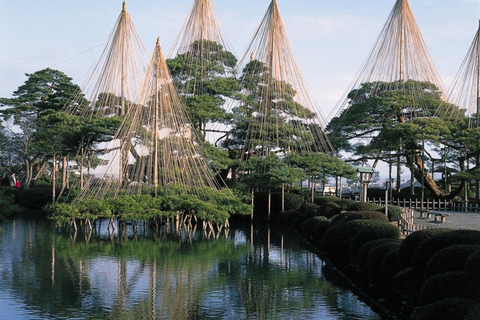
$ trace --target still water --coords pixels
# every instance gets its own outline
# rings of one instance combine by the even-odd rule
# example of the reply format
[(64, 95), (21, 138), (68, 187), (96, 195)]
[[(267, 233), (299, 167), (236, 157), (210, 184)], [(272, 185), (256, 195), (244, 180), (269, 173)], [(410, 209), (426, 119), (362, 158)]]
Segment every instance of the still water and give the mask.
[(73, 233), (54, 229), (50, 222), (41, 220), (16, 220), (4, 222), (0, 234), (0, 319), (240, 319), (381, 319), (347, 289), (335, 285), (328, 281), (322, 273), (322, 261), (299, 241), (298, 236), (288, 230), (265, 226), (234, 226), (218, 235), (206, 234), (201, 230), (192, 233), (165, 226), (157, 234), (141, 227), (135, 234), (132, 227), (128, 225), (127, 232), (108, 234), (107, 223), (97, 225), (94, 231)]

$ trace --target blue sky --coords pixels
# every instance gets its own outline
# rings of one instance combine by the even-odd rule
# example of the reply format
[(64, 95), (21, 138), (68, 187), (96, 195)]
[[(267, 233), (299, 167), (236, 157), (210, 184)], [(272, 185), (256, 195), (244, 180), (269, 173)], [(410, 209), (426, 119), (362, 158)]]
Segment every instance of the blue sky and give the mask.
[[(100, 55), (122, 7), (122, 0), (0, 0), (0, 97), (8, 97), (26, 80), (25, 73), (31, 73), (49, 67), (63, 71), (81, 87)], [(374, 44), (394, 5), (395, 0), (295, 0), (277, 0), (299, 66), (309, 91), (326, 117), (354, 79)], [(409, 0), (418, 25), (432, 57), (446, 86), (450, 85), (472, 41), (479, 24), (480, 0)], [(126, 7), (147, 49), (153, 51), (156, 39), (160, 35), (164, 52), (168, 54), (190, 8), (193, 0), (129, 0)], [(225, 36), (239, 59), (270, 4), (270, 0), (212, 0), (217, 16), (225, 31)]]

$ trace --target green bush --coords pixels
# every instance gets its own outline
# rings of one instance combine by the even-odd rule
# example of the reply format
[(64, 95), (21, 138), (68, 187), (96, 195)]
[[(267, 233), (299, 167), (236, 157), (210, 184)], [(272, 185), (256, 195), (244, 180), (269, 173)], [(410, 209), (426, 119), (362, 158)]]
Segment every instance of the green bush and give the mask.
[(476, 303), (470, 300), (459, 298), (446, 298), (448, 299), (443, 299), (424, 306), (419, 309), (415, 314), (413, 318), (415, 320), (476, 320), (480, 319), (480, 318), (469, 318), (470, 314), (473, 314), (477, 306)]
[(38, 186), (38, 187), (25, 190), (21, 191), (18, 196), (20, 205), (26, 208), (33, 209), (38, 209), (44, 207), (48, 203), (52, 202), (52, 186)]
[(400, 247), (399, 256), (399, 262), (401, 267), (404, 268), (411, 266), (413, 260), (413, 256), (416, 249), (420, 244), (421, 242), (438, 234), (444, 232), (451, 231), (451, 229), (443, 228), (433, 228), (431, 229), (426, 229), (414, 232), (406, 237), (403, 241)]
[(343, 211), (347, 210), (347, 208), (351, 205), (352, 205), (357, 202), (356, 201), (352, 199), (340, 199), (338, 197), (336, 201), (333, 201), (340, 206), (342, 210)]
[(480, 319), (480, 304), (477, 304), (476, 306), (469, 310), (471, 311), (467, 314), (467, 316), (462, 320), (476, 320)]
[(376, 220), (366, 220), (363, 228), (356, 233), (352, 239), (350, 245), (350, 255), (354, 255), (360, 248), (364, 244), (370, 241), (383, 238), (387, 238), (398, 239), (400, 236), (399, 228), (391, 224)]
[(479, 273), (480, 267), (480, 250), (477, 250), (469, 256), (465, 263), (464, 267), (464, 271), (467, 276), (469, 280), (469, 286), (472, 291), (473, 297), (476, 301), (480, 302), (480, 271)]
[(326, 203), (320, 206), (317, 210), (317, 214), (325, 217), (330, 218), (341, 213), (341, 208), (338, 204), (331, 202), (330, 203)]
[(335, 203), (339, 198), (335, 196), (321, 196), (323, 197), (318, 197), (314, 198), (314, 203), (318, 205), (319, 206), (329, 203)]
[[(284, 210), (299, 209), (304, 202), (302, 195), (292, 193), (284, 192)], [(269, 197), (268, 193), (259, 193), (255, 195), (254, 203), (255, 207), (255, 212), (259, 214), (263, 213), (268, 212), (268, 201)], [(282, 192), (275, 192), (271, 194), (271, 212), (274, 213), (282, 211)]]
[(359, 249), (356, 254), (351, 257), (350, 265), (360, 273), (366, 273), (366, 267), (368, 260), (368, 255), (371, 250), (376, 247), (383, 244), (388, 243), (399, 241), (397, 239), (387, 238), (379, 238), (381, 239), (376, 239), (368, 242), (362, 245)]
[[(391, 221), (398, 221), (402, 214), (402, 210), (398, 207), (394, 206), (388, 206), (388, 220)], [(376, 211), (383, 213), (385, 212), (385, 208), (381, 208)]]
[(347, 207), (346, 211), (375, 211), (379, 209), (381, 209), (381, 207), (375, 204), (368, 203), (364, 202), (356, 202)]
[(332, 217), (332, 225), (336, 225), (340, 223), (344, 223), (349, 221), (358, 220), (376, 220), (387, 223), (388, 219), (385, 215), (380, 213), (376, 211), (347, 211), (339, 214), (334, 217)]
[[(452, 245), (444, 248), (435, 253), (428, 262), (425, 268), (424, 273), (424, 279), (428, 279), (430, 277), (441, 273), (453, 271), (463, 271), (465, 263), (471, 254), (480, 249), (480, 245)], [(480, 268), (476, 270), (480, 272)]]
[(319, 244), (321, 244), (322, 241), (324, 236), (328, 229), (330, 228), (331, 222), (330, 220), (325, 218), (326, 219), (318, 220), (314, 228), (310, 235), (314, 243)]
[(423, 283), (420, 294), (420, 303), (423, 305), (429, 304), (446, 298), (463, 298), (468, 299), (471, 297), (471, 293), (468, 289), (468, 279), (465, 273), (463, 272), (454, 271), (454, 272), (441, 273), (431, 277)]
[(313, 203), (306, 203), (302, 204), (298, 211), (299, 211), (300, 216), (306, 219), (316, 216), (317, 216), (317, 212), (319, 207), (317, 204)]
[(413, 265), (419, 269), (423, 270), (430, 259), (434, 254), (442, 249), (451, 245), (460, 244), (480, 244), (480, 231), (474, 230), (451, 230), (453, 231), (444, 232), (436, 235), (421, 242), (417, 248), (414, 253), (413, 260)]
[(287, 211), (286, 212), (284, 218), (285, 225), (287, 225), (289, 226), (293, 224), (293, 220), (298, 217), (300, 217), (300, 215), (298, 211), (294, 210), (289, 210)]
[(393, 250), (399, 248), (400, 242), (391, 242), (389, 243), (385, 243), (374, 248), (370, 251), (367, 257), (367, 263), (366, 268), (368, 276), (371, 282), (377, 284), (381, 282), (382, 278), (382, 271), (383, 261), (386, 255)]
[(2, 187), (1, 189), (0, 187), (0, 222), (24, 211), (24, 208), (15, 203), (16, 198), (16, 194), (6, 189), (11, 189), (9, 188)]
[(302, 224), (301, 232), (305, 237), (310, 238), (310, 237), (318, 222), (329, 220), (325, 217), (321, 216), (316, 216), (318, 217), (313, 217), (306, 220), (305, 219), (305, 223)]
[(344, 265), (348, 263), (350, 257), (349, 254), (349, 248), (351, 240), (355, 235), (358, 231), (365, 227), (365, 224), (370, 221), (355, 220), (335, 225), (332, 225), (326, 232), (321, 245), (322, 249), (326, 251), (332, 261), (336, 262), (341, 265)]
[(398, 293), (398, 295), (402, 296), (411, 304), (418, 304), (419, 295), (420, 291), (423, 274), (422, 270), (417, 269), (413, 267), (408, 267), (403, 269), (402, 269), (394, 276), (393, 281), (393, 285), (394, 291)]
[(393, 285), (393, 280), (395, 276), (401, 269), (399, 262), (398, 255), (400, 246), (402, 241), (397, 239), (398, 246), (386, 254), (382, 262), (381, 271), (381, 282), (383, 287), (391, 289)]

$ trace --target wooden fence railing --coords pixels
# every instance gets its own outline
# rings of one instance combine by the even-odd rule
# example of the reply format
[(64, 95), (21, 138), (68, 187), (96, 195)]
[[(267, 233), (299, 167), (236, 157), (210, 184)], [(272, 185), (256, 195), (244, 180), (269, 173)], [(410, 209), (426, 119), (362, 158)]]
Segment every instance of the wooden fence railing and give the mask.
[[(427, 199), (423, 201), (416, 199), (392, 199), (389, 203), (389, 205), (397, 206), (402, 208), (411, 208), (419, 210), (423, 210), (442, 211), (440, 210), (448, 211), (471, 212), (476, 212), (480, 213), (479, 204), (469, 203), (454, 203), (444, 200)], [(385, 200), (381, 198), (368, 198), (366, 202), (374, 203), (385, 207)]]
[(400, 218), (398, 220), (398, 227), (401, 233), (406, 236), (416, 231), (432, 228), (433, 227), (421, 225), (415, 225), (414, 222), (414, 216), (415, 210), (411, 208), (407, 208), (403, 207), (400, 209), (402, 210), (402, 214)]

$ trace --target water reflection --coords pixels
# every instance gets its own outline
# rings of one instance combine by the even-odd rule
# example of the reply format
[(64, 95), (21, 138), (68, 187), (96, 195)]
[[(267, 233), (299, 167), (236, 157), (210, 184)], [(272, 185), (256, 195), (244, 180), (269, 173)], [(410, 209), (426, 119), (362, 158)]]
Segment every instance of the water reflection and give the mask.
[(198, 230), (192, 233), (169, 226), (153, 232), (141, 226), (137, 232), (127, 228), (114, 234), (108, 234), (107, 224), (96, 226), (92, 232), (74, 234), (56, 230), (48, 222), (18, 220), (4, 224), (0, 237), (0, 316), (8, 315), (9, 319), (239, 319), (381, 319), (349, 292), (333, 285), (322, 276), (322, 260), (304, 248), (295, 234), (267, 227), (238, 226), (211, 237)]

